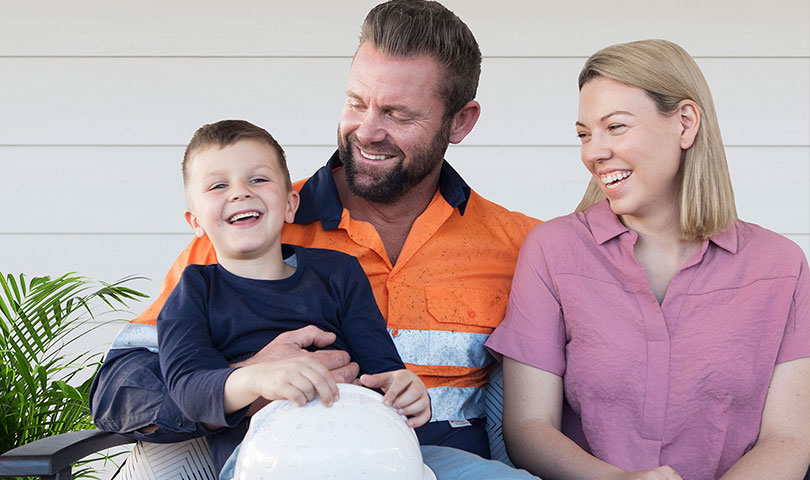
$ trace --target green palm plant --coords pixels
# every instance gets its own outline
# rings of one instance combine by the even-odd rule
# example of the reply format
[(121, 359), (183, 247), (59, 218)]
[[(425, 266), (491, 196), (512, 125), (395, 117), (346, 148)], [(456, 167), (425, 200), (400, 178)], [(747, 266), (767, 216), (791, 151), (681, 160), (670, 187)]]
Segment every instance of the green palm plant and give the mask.
[[(95, 281), (70, 273), (55, 278), (39, 277), (28, 279), (23, 275), (16, 277), (0, 273), (0, 390), (0, 453), (47, 436), (93, 427), (89, 409), (89, 391), (92, 379), (101, 362), (102, 353), (67, 353), (66, 348), (95, 329), (86, 323), (103, 315), (121, 312), (127, 307), (127, 302), (145, 297), (142, 293), (124, 286), (133, 276), (111, 284)], [(86, 466), (73, 472), (75, 477), (92, 476), (94, 468)], [(99, 308), (104, 309), (103, 313), (93, 312)]]

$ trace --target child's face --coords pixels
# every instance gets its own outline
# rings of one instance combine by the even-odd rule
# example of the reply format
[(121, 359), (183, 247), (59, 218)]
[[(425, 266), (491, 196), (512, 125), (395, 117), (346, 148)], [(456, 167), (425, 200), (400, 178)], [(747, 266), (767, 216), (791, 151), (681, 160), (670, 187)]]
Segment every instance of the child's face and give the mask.
[(252, 140), (243, 140), (223, 148), (211, 146), (194, 153), (190, 159), (190, 168), (186, 186), (186, 193), (189, 209), (185, 213), (185, 218), (198, 237), (208, 236), (215, 248), (219, 259), (248, 259), (257, 258), (280, 245), (280, 234), (283, 223), (293, 221), (299, 198), (297, 192), (287, 190), (285, 175), (280, 168), (276, 151), (267, 144)]

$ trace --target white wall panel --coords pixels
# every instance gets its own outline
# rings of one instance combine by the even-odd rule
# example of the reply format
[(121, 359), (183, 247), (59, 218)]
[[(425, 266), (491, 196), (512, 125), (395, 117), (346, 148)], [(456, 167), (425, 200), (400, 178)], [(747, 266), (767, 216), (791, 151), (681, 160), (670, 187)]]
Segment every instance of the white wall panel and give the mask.
[[(349, 66), (349, 59), (277, 58), (250, 59), (62, 58), (56, 59), (0, 58), (0, 71), (15, 73), (0, 77), (0, 144), (49, 145), (131, 145), (184, 145), (199, 125), (224, 118), (245, 118), (265, 127), (285, 145), (333, 145)], [(540, 59), (493, 58), (485, 60), (478, 97), (482, 105), (482, 116), (465, 145), (577, 145), (573, 127), (577, 113), (577, 74), (584, 60), (566, 58)], [(750, 59), (709, 58), (700, 60), (714, 94), (725, 142), (732, 145), (810, 145), (810, 58)]]
[[(0, 147), (7, 180), (0, 194), (0, 205), (23, 203), (30, 214), (8, 210), (0, 212), (0, 233), (184, 233), (190, 231), (182, 218), (185, 205), (179, 168), (183, 147)], [(580, 162), (578, 147), (476, 147), (452, 146), (446, 157), (471, 186), (483, 196), (512, 210), (521, 211), (538, 218), (547, 219), (570, 212), (578, 203), (589, 177)], [(729, 147), (727, 154), (741, 218), (783, 233), (810, 234), (810, 147)], [(291, 147), (287, 151), (292, 177), (298, 179), (310, 176), (332, 153), (333, 147)]]
[[(150, 280), (132, 281), (131, 287), (153, 296), (158, 292), (162, 279), (177, 256), (194, 236), (190, 233), (174, 235), (59, 235), (55, 234), (27, 235), (0, 234), (0, 273), (24, 273), (30, 276), (57, 275), (73, 271), (96, 280), (112, 282), (131, 275), (146, 277)], [(132, 305), (133, 311), (138, 313), (146, 307), (147, 302)]]
[[(264, 56), (352, 56), (363, 18), (376, 0), (308, 1), (289, 2), (246, 0), (223, 2), (200, 2), (192, 0), (113, 2), (97, 0), (58, 1), (38, 0), (19, 2), (0, 0), (0, 55), (87, 55)], [(494, 3), (488, 0), (447, 0), (443, 3), (456, 12), (473, 30), (485, 56), (586, 56), (609, 44), (645, 38), (667, 38), (679, 43), (696, 56), (787, 56), (806, 55), (810, 44), (808, 29), (810, 6), (806, 0), (715, 0), (647, 1), (631, 0), (562, 2), (549, 0), (504, 0)]]

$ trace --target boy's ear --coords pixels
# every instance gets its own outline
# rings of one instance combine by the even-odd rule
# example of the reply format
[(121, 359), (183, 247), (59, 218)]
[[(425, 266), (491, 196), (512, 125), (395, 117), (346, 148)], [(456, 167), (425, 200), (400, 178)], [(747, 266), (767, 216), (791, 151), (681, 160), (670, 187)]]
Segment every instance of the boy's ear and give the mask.
[(287, 207), (284, 219), (285, 223), (291, 224), (294, 222), (295, 214), (300, 203), (300, 197), (298, 191), (293, 190), (288, 193), (287, 203)]
[(199, 223), (196, 217), (189, 209), (184, 212), (184, 217), (186, 221), (190, 226), (194, 232), (197, 237), (201, 238), (205, 236), (205, 232), (202, 227)]

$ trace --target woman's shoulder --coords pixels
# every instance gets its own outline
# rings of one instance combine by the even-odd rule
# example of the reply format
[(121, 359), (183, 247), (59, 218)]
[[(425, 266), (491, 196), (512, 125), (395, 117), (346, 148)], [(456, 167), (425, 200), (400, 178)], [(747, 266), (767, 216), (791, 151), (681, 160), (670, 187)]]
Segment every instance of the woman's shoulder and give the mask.
[(748, 222), (741, 220), (736, 220), (734, 224), (737, 235), (738, 249), (746, 249), (760, 251), (763, 253), (773, 253), (782, 256), (786, 256), (805, 257), (804, 252), (798, 244), (789, 238), (757, 224)]
[(766, 263), (772, 268), (794, 270), (803, 264), (807, 264), (807, 256), (801, 247), (791, 239), (759, 225), (741, 220), (737, 220), (732, 226), (736, 231), (737, 244), (736, 249), (737, 253), (754, 260), (758, 263)]
[(535, 226), (530, 232), (529, 236), (537, 237), (548, 240), (565, 240), (567, 236), (580, 234), (587, 231), (587, 221), (583, 212), (576, 212), (556, 217), (545, 221)]

